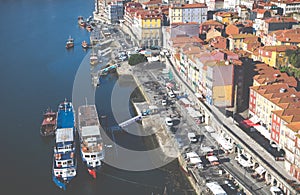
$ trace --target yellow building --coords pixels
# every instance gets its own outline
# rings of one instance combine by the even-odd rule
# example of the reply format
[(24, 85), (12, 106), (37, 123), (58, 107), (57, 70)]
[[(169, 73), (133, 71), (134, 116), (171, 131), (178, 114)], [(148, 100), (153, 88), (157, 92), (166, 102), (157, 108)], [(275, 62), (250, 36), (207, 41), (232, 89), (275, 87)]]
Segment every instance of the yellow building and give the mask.
[(260, 47), (258, 50), (258, 54), (257, 52), (258, 58), (259, 60), (273, 67), (278, 67), (283, 65), (287, 65), (288, 61), (286, 54), (286, 51), (289, 50), (297, 50), (297, 46), (289, 45), (279, 45), (277, 46), (268, 46)]
[(182, 19), (182, 14), (183, 16), (182, 12), (183, 8), (182, 10), (181, 5), (173, 5), (173, 6), (169, 8), (169, 12), (170, 24), (174, 23), (178, 23), (183, 22)]
[(253, 40), (252, 41), (258, 40), (258, 37), (254, 35), (250, 34), (233, 34), (228, 37), (229, 43), (229, 50), (231, 50), (232, 51), (237, 49), (238, 50), (242, 50), (244, 45), (243, 43), (245, 39), (247, 39), (247, 41)]
[(133, 31), (136, 36), (138, 42), (140, 47), (141, 47), (162, 46), (162, 42), (161, 21), (161, 14), (157, 11), (142, 10), (138, 10), (135, 14), (134, 18), (133, 27)]

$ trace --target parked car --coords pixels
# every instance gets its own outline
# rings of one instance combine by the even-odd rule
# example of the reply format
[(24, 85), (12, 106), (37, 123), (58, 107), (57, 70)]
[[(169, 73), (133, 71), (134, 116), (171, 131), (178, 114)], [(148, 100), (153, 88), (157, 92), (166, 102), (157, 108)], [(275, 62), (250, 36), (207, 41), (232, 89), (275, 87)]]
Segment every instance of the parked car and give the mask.
[(174, 98), (176, 97), (174, 93), (171, 91), (169, 92), (168, 93), (169, 97)]
[(166, 125), (169, 126), (173, 126), (173, 121), (170, 117), (166, 117), (165, 120)]
[(167, 100), (163, 99), (161, 103), (162, 103), (163, 106), (166, 106), (167, 104)]
[(190, 133), (192, 132), (188, 133), (188, 138), (191, 143), (196, 143), (198, 141), (196, 137), (195, 133)]

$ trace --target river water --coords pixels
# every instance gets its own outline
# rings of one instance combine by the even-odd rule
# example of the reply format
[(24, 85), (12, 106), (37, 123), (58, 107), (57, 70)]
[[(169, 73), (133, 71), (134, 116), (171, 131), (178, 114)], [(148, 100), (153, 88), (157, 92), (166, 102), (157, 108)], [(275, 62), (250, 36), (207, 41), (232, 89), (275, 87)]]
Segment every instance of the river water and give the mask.
[[(55, 110), (60, 102), (66, 98), (72, 100), (73, 84), (83, 60), (88, 53), (82, 49), (80, 45), (82, 40), (89, 40), (89, 33), (77, 25), (77, 17), (81, 15), (87, 17), (91, 15), (94, 8), (93, 0), (12, 0), (2, 0), (0, 8), (0, 21), (2, 25), (0, 33), (0, 40), (1, 44), (0, 51), (1, 69), (0, 73), (1, 103), (1, 151), (2, 157), (0, 162), (1, 180), (1, 194), (76, 194), (80, 195), (89, 194), (161, 194), (166, 185), (170, 194), (190, 194), (190, 187), (179, 170), (177, 162), (173, 162), (164, 167), (146, 171), (126, 171), (105, 165), (98, 179), (93, 181), (84, 168), (78, 157), (78, 174), (68, 187), (67, 191), (63, 192), (54, 185), (51, 178), (52, 155), (54, 142), (54, 138), (42, 138), (39, 134), (39, 130), (43, 111), (49, 107)], [(91, 97), (95, 92), (95, 101), (99, 114), (108, 116), (108, 126), (115, 122), (110, 100), (113, 88), (119, 95), (129, 91), (135, 86), (118, 84), (118, 77), (113, 74), (103, 79), (100, 87), (93, 91), (91, 86), (83, 87), (87, 92), (82, 89), (81, 93), (88, 93)], [(115, 139), (129, 147), (139, 150), (146, 150), (145, 139), (123, 133), (115, 134)], [(65, 50), (65, 42), (70, 34), (75, 40), (75, 47), (71, 50)], [(125, 107), (123, 119), (127, 119), (128, 111), (132, 114), (132, 108), (129, 104)]]

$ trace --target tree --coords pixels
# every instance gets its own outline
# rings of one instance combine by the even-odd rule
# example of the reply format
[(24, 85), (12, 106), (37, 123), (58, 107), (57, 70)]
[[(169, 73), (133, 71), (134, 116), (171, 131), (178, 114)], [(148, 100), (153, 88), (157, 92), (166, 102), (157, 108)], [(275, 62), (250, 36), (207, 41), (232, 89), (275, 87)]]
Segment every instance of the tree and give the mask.
[(286, 53), (287, 57), (288, 55), (288, 59), (289, 63), (293, 65), (294, 67), (299, 68), (300, 68), (300, 50), (298, 49), (296, 50), (287, 50)]
[(132, 54), (129, 59), (128, 62), (128, 64), (133, 66), (134, 65), (144, 62), (147, 62), (147, 57), (145, 55), (141, 54)]

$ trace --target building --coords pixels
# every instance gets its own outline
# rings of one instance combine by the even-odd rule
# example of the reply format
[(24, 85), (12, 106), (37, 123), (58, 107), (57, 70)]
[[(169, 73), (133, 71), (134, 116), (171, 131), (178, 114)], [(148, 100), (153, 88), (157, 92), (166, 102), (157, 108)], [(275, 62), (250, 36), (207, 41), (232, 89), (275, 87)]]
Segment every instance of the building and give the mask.
[(229, 50), (233, 51), (234, 50), (239, 50), (243, 49), (243, 43), (246, 38), (247, 38), (247, 40), (253, 39), (251, 40), (255, 41), (258, 40), (258, 37), (254, 35), (250, 34), (232, 34), (228, 37), (229, 45)]
[(224, 108), (233, 106), (233, 98), (234, 70), (234, 65), (229, 62), (230, 61), (226, 61), (222, 60), (224, 61), (209, 61), (205, 63), (206, 67), (207, 67), (206, 76), (206, 102), (210, 105), (215, 105), (215, 106)]
[(161, 18), (162, 16), (160, 12), (156, 10), (137, 10), (135, 13), (133, 20), (133, 25), (132, 27), (133, 33), (136, 37), (139, 47), (147, 47), (145, 48), (154, 47), (161, 47), (162, 45), (162, 35), (161, 22)]
[(221, 31), (224, 29), (224, 25), (221, 23), (217, 21), (213, 20), (208, 20), (200, 24), (199, 30), (199, 34), (205, 34), (209, 31), (208, 30), (212, 28), (217, 29)]
[(286, 51), (289, 50), (297, 50), (298, 48), (297, 46), (289, 45), (279, 45), (277, 46), (267, 46), (259, 47), (257, 53), (254, 53), (251, 55), (256, 56), (252, 58), (255, 59), (256, 59), (269, 65), (270, 66), (275, 67), (279, 68), (278, 67), (282, 66), (287, 65), (288, 61), (288, 57), (286, 55)]
[(169, 11), (170, 23), (191, 22), (203, 23), (203, 22), (207, 21), (207, 8), (206, 4), (201, 3), (189, 4), (175, 4), (175, 3), (170, 6)]
[(123, 1), (121, 0), (114, 0), (116, 1), (112, 1), (109, 5), (108, 3), (107, 9), (108, 19), (110, 22), (111, 23), (116, 23), (120, 21), (121, 20), (123, 20), (124, 12)]
[(217, 12), (213, 14), (213, 20), (217, 21), (225, 25), (232, 24), (238, 21), (239, 20), (238, 13), (236, 12), (224, 12), (220, 11), (222, 12)]
[(271, 0), (270, 2), (275, 5), (283, 9), (283, 15), (294, 13), (300, 12), (300, 0)]
[(274, 17), (266, 19), (265, 18), (263, 25), (263, 32), (265, 35), (269, 34), (269, 33), (277, 30), (292, 29), (293, 25), (299, 24), (297, 23), (299, 22), (290, 17)]

